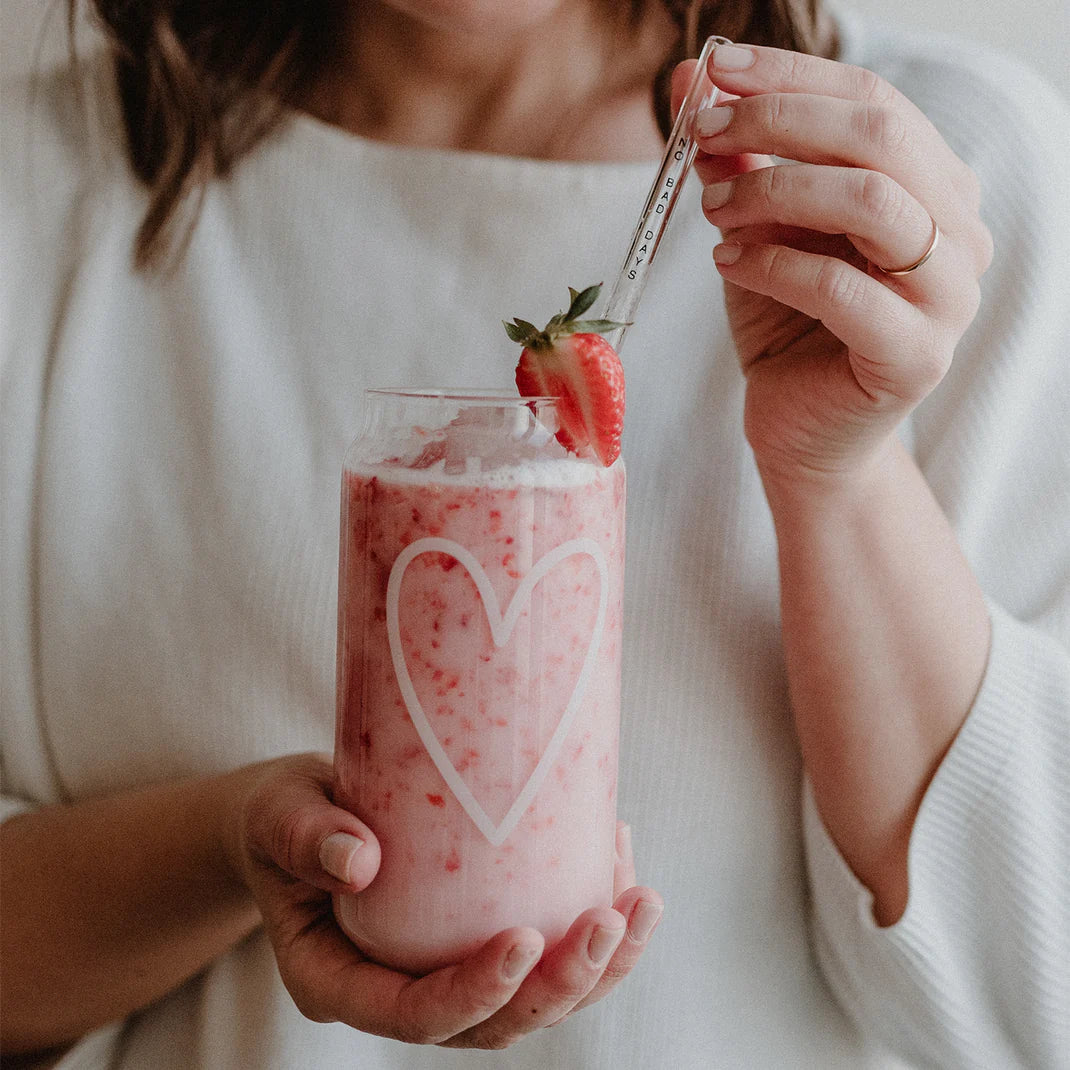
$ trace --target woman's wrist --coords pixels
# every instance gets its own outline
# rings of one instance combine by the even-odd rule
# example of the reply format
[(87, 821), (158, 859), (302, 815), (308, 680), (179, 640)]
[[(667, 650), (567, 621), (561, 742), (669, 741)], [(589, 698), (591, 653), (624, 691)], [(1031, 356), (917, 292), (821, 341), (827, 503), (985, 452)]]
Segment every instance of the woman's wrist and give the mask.
[(216, 820), (214, 826), (224, 873), (233, 886), (244, 894), (252, 896), (248, 877), (249, 861), (245, 845), (245, 828), (249, 804), (266, 770), (275, 760), (242, 767), (220, 776), (213, 786)]
[(755, 460), (765, 495), (778, 530), (787, 525), (818, 521), (835, 517), (842, 518), (874, 506), (879, 498), (886, 497), (903, 474), (905, 465), (913, 466), (913, 462), (899, 437), (894, 432), (850, 459), (827, 465), (764, 457), (755, 452)]

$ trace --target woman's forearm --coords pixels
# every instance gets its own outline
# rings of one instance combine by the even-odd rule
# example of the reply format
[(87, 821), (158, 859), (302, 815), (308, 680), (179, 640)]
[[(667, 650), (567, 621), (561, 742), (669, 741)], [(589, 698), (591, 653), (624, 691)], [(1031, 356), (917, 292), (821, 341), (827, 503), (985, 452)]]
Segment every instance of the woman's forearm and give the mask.
[(936, 500), (907, 451), (896, 439), (869, 472), (848, 483), (782, 486), (765, 482), (778, 536), (783, 638), (792, 706), (803, 757), (821, 816), (849, 865), (874, 894), (876, 919), (886, 925), (900, 917), (907, 901), (907, 849), (912, 825), (924, 792), (968, 712), (983, 676), (989, 641), (989, 621), (982, 593)]
[(6, 1054), (42, 1049), (73, 1040), (93, 1028), (143, 1007), (189, 978), (251, 930), (260, 920), (252, 900), (232, 861), (235, 820), (250, 769), (221, 776), (176, 782), (10, 818), (0, 829), (2, 857), (2, 1047)]

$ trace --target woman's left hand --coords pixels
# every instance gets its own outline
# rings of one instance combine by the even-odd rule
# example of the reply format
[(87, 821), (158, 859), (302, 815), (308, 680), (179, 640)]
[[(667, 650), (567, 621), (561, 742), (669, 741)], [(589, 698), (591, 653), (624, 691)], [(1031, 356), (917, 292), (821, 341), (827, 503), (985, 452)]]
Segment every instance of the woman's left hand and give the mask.
[[(764, 479), (784, 485), (849, 477), (880, 455), (897, 424), (944, 377), (959, 339), (977, 312), (980, 277), (992, 259), (991, 238), (979, 215), (979, 183), (923, 114), (891, 85), (867, 70), (803, 54), (762, 47), (724, 46), (715, 49), (708, 66), (713, 83), (736, 98), (700, 113), (697, 170), (703, 182), (703, 209), (725, 238), (713, 254), (725, 283), (729, 318), (747, 381), (746, 432)], [(939, 240), (930, 257), (913, 271), (893, 275), (924, 257), (939, 227)], [(690, 69), (682, 65), (674, 82), (679, 90)]]
[(333, 916), (332, 895), (358, 895), (376, 879), (381, 851), (373, 830), (334, 803), (329, 755), (289, 755), (250, 767), (241, 782), (225, 842), (233, 870), (255, 898), (275, 953), (280, 977), (301, 1013), (317, 1022), (339, 1021), (366, 1032), (416, 1044), (495, 1049), (506, 1048), (533, 1031), (549, 1026), (608, 995), (637, 963), (661, 916), (662, 900), (654, 890), (637, 886), (628, 827), (618, 823), (612, 904), (587, 908), (549, 950), (538, 931), (518, 926), (499, 932), (461, 961), (417, 977), (374, 963), (342, 933)]

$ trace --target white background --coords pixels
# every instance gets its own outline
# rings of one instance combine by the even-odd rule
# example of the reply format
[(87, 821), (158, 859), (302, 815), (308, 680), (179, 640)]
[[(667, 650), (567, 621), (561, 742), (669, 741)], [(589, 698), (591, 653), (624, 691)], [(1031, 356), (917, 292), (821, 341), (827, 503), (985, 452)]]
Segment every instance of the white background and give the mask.
[[(1017, 56), (1043, 74), (1066, 97), (1070, 97), (1070, 0), (839, 0), (847, 6), (897, 24), (953, 33), (993, 46)], [(7, 73), (28, 67), (38, 56), (48, 60), (64, 53), (65, 0), (0, 0), (0, 68)]]

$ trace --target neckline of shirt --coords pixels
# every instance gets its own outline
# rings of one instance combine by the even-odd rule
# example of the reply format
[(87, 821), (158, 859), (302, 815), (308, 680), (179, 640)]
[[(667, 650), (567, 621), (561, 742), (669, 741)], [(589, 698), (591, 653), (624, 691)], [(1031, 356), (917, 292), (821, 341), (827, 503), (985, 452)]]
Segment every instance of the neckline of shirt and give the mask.
[(637, 161), (559, 161), (478, 151), (404, 145), (368, 138), (322, 120), (306, 112), (291, 108), (286, 111), (280, 132), (282, 139), (299, 151), (312, 148), (321, 159), (325, 153), (338, 165), (388, 170), (433, 166), (439, 178), (472, 179), (494, 184), (522, 181), (540, 185), (560, 185), (569, 186), (606, 183), (622, 179), (629, 187), (638, 178), (654, 178), (660, 161), (656, 159)]
[[(641, 178), (654, 179), (659, 161), (655, 158), (641, 161), (560, 161), (479, 151), (403, 145), (362, 136), (295, 108), (287, 108), (277, 137), (292, 145), (296, 150), (315, 149), (318, 157), (328, 154), (338, 167), (375, 167), (386, 171), (433, 164), (442, 178), (473, 179), (492, 184), (526, 181), (538, 186), (581, 187), (619, 182), (630, 189)], [(861, 45), (861, 28), (851, 12), (844, 10), (835, 0), (827, 4), (837, 26), (840, 47), (839, 60), (857, 64)]]

